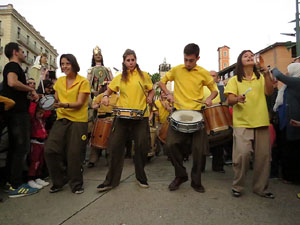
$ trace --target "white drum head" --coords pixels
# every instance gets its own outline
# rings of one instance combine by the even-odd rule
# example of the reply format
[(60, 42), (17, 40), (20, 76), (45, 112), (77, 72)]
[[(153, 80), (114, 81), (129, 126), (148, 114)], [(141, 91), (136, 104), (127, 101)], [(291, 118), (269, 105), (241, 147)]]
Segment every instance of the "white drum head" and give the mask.
[(171, 118), (175, 120), (176, 121), (184, 123), (195, 123), (199, 122), (203, 120), (203, 117), (201, 113), (196, 111), (190, 110), (178, 110), (174, 112), (173, 112), (171, 116)]
[(51, 95), (47, 95), (41, 99), (40, 100), (39, 105), (40, 103), (40, 107), (46, 110), (48, 110), (52, 109), (52, 107), (55, 102), (55, 98)]

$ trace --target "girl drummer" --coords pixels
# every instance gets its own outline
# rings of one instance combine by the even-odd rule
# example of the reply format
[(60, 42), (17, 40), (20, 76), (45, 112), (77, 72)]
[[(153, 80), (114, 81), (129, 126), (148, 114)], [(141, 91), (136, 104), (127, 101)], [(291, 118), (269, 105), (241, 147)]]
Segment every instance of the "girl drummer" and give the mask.
[(111, 132), (108, 145), (109, 159), (109, 169), (105, 181), (97, 187), (99, 192), (105, 191), (113, 188), (119, 185), (123, 166), (124, 158), (125, 144), (129, 134), (132, 135), (135, 145), (135, 153), (133, 159), (135, 167), (136, 178), (140, 187), (147, 188), (149, 187), (144, 169), (145, 164), (147, 160), (147, 153), (149, 144), (149, 125), (148, 121), (149, 113), (147, 104), (151, 103), (154, 95), (153, 85), (149, 75), (145, 72), (141, 71), (136, 61), (136, 55), (133, 50), (127, 49), (123, 55), (123, 68), (122, 73), (115, 77), (109, 85), (102, 98), (102, 104), (109, 105), (109, 96), (114, 92), (120, 92), (120, 97), (117, 104), (120, 108), (124, 108), (144, 111), (144, 116), (139, 120), (137, 120), (115, 117)]
[(66, 75), (58, 79), (54, 86), (55, 93), (55, 97), (58, 102), (53, 105), (57, 108), (57, 119), (52, 128), (45, 146), (45, 157), (52, 181), (53, 185), (50, 189), (50, 194), (61, 190), (64, 185), (68, 182), (67, 177), (69, 180), (69, 184), (73, 193), (78, 194), (83, 193), (83, 178), (81, 169), (82, 153), (86, 147), (88, 114), (88, 97), (90, 93), (90, 86), (88, 80), (78, 74), (80, 68), (75, 57), (71, 54), (63, 54), (60, 59), (60, 65), (62, 70)]
[(273, 92), (273, 87), (269, 71), (265, 68), (260, 68), (263, 74), (259, 73), (253, 59), (254, 55), (250, 50), (245, 50), (238, 56), (236, 67), (236, 75), (229, 80), (224, 92), (228, 97), (228, 103), (233, 106), (233, 162), (234, 178), (232, 188), (232, 193), (234, 197), (240, 197), (244, 189), (246, 174), (249, 167), (249, 163), (253, 150), (255, 155), (254, 161), (253, 180), (253, 192), (263, 197), (270, 198), (274, 198), (274, 194), (266, 192), (268, 185), (268, 180), (270, 173), (270, 165), (271, 157), (270, 152), (269, 118), (265, 95), (271, 95)]

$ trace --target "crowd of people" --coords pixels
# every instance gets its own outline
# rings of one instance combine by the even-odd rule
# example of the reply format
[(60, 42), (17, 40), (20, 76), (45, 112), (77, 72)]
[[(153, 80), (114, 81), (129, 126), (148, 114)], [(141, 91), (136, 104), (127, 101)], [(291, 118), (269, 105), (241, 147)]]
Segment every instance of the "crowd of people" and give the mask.
[[(243, 50), (238, 57), (234, 75), (225, 86), (216, 71), (209, 71), (198, 65), (200, 50), (199, 46), (193, 43), (186, 45), (183, 52), (185, 63), (174, 67), (157, 83), (160, 89), (160, 96), (156, 97), (151, 78), (148, 73), (142, 71), (137, 63), (137, 54), (129, 48), (123, 53), (122, 71), (114, 77), (109, 68), (104, 66), (102, 51), (98, 46), (93, 49), (92, 63), (86, 78), (78, 74), (81, 68), (73, 54), (62, 54), (59, 61), (61, 72), (65, 75), (56, 79), (47, 64), (47, 54), (40, 54), (26, 76), (21, 66), (25, 59), (24, 50), (16, 43), (12, 42), (5, 45), (5, 54), (9, 61), (3, 71), (3, 81), (0, 99), (1, 103), (1, 147), (7, 138), (7, 146), (0, 151), (0, 187), (7, 190), (9, 197), (14, 198), (33, 194), (51, 183), (50, 193), (60, 192), (67, 183), (76, 195), (84, 192), (83, 166), (88, 155), (87, 164), (88, 169), (94, 167), (102, 151), (106, 152), (108, 171), (104, 181), (96, 187), (99, 192), (107, 191), (119, 186), (125, 157), (128, 153), (132, 155), (137, 183), (141, 188), (150, 188), (145, 170), (148, 154), (154, 143), (162, 146), (174, 169), (174, 178), (167, 188), (173, 192), (190, 179), (192, 188), (199, 193), (206, 192), (200, 175), (205, 171), (206, 157), (212, 154), (212, 171), (225, 173), (224, 162), (231, 159), (234, 175), (231, 192), (234, 197), (243, 196), (247, 171), (253, 169), (252, 191), (262, 197), (272, 199), (276, 196), (267, 190), (270, 177), (281, 177), (285, 183), (300, 183), (300, 157), (299, 153), (300, 135), (300, 97), (297, 90), (300, 86), (300, 63), (296, 60), (288, 66), (288, 74), (284, 75), (276, 68), (271, 70), (254, 63), (252, 50)], [(192, 154), (192, 168), (189, 176), (183, 164)], [(166, 82), (174, 82), (174, 92), (167, 89)], [(208, 116), (217, 122), (222, 121), (222, 126), (209, 123)], [(89, 143), (91, 145), (89, 155), (85, 152)], [(211, 110), (219, 114), (206, 114)], [(155, 135), (150, 134), (153, 127)], [(279, 80), (284, 85), (278, 85)], [(49, 176), (51, 180), (45, 179)]]

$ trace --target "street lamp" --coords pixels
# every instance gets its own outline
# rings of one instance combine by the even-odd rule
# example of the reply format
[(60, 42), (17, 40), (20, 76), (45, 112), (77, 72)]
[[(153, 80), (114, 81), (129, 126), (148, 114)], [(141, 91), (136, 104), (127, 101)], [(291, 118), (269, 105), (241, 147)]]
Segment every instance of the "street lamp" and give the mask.
[(280, 33), (283, 35), (292, 36), (296, 36), (296, 52), (297, 56), (300, 56), (300, 35), (299, 18), (299, 4), (298, 0), (296, 0), (296, 13), (295, 20), (291, 21), (292, 22), (296, 22), (296, 27), (295, 29), (296, 33)]

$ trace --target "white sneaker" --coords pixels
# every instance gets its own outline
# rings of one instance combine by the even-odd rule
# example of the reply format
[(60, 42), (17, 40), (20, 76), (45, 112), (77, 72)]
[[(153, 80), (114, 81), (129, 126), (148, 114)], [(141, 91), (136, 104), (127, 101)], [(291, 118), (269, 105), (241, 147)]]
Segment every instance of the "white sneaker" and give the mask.
[(28, 180), (28, 185), (32, 188), (42, 189), (44, 187), (41, 185), (36, 183), (35, 181), (31, 180), (29, 182)]
[(44, 187), (48, 186), (49, 184), (49, 182), (47, 182), (39, 178), (35, 180), (36, 183)]

